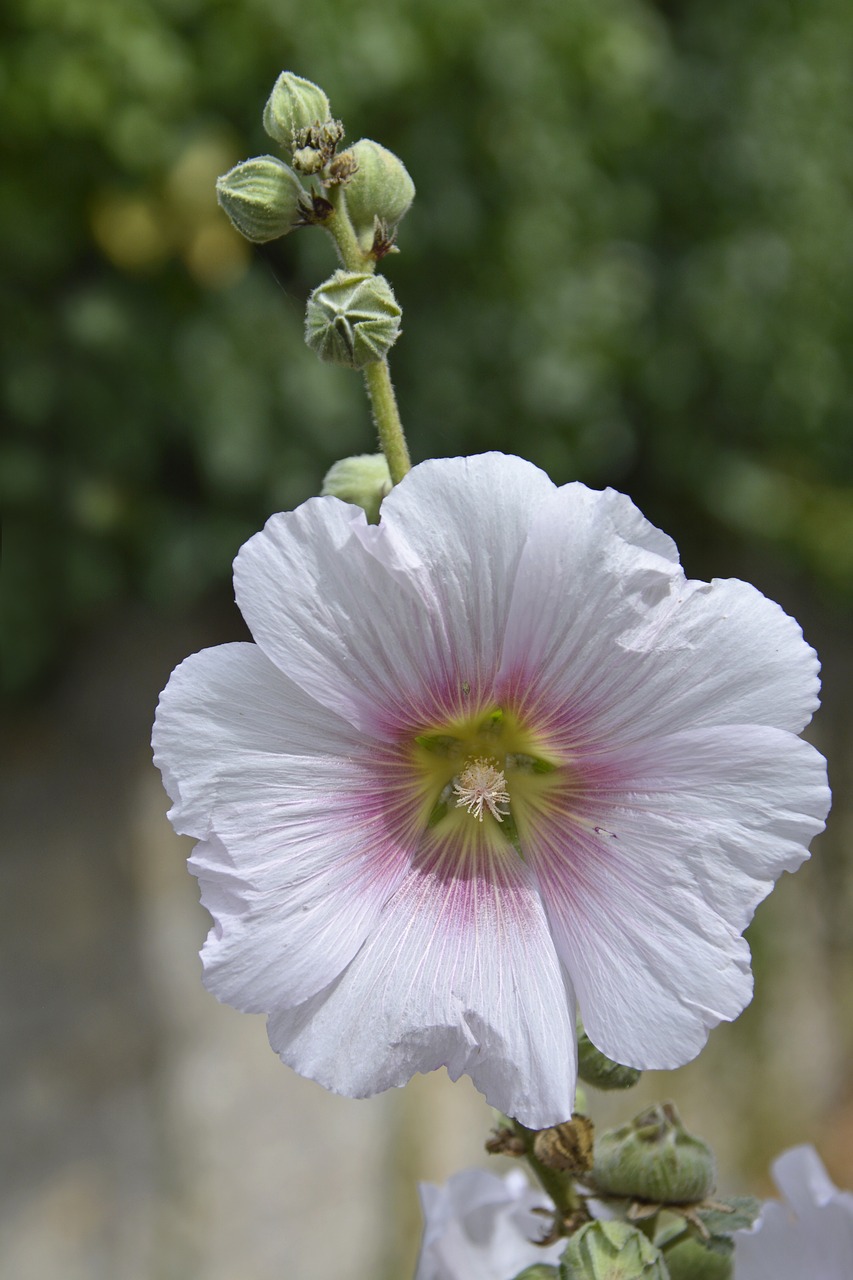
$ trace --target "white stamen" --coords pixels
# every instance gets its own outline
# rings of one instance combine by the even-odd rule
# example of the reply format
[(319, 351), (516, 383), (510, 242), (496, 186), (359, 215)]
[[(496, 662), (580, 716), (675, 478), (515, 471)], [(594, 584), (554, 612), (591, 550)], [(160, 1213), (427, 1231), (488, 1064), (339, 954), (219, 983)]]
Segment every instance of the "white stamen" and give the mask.
[(465, 807), (469, 813), (481, 822), (486, 808), (499, 823), (509, 811), (509, 794), (504, 773), (496, 767), (494, 761), (487, 758), (477, 758), (468, 761), (459, 778), (454, 781), (453, 788), (458, 797), (457, 807)]

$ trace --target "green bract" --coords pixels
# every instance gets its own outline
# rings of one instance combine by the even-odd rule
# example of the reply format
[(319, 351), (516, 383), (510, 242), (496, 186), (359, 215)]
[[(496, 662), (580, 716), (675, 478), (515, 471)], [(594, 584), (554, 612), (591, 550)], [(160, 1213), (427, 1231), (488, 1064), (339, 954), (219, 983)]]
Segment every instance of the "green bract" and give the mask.
[(560, 1280), (669, 1280), (662, 1256), (657, 1248), (638, 1230), (623, 1222), (598, 1220), (587, 1224), (571, 1236), (560, 1262)]
[(415, 195), (415, 186), (402, 161), (390, 151), (369, 139), (361, 139), (343, 154), (354, 157), (358, 167), (346, 187), (347, 208), (362, 249), (368, 252), (373, 244), (378, 222), (390, 237), (411, 205)]
[(217, 199), (236, 229), (253, 242), (262, 243), (281, 237), (293, 229), (299, 220), (300, 203), (305, 194), (299, 179), (286, 164), (272, 156), (261, 156), (242, 162), (218, 179), (216, 185)]
[(264, 109), (263, 122), (266, 131), (291, 157), (296, 144), (295, 135), (302, 130), (321, 125), (331, 117), (329, 100), (323, 90), (313, 83), (290, 72), (282, 72), (278, 77)]
[(383, 359), (399, 335), (401, 310), (387, 281), (381, 276), (339, 270), (311, 294), (306, 309), (305, 335), (307, 344), (323, 360), (361, 369), (366, 365)]
[(326, 474), (321, 490), (321, 496), (334, 496), (364, 508), (369, 522), (375, 524), (379, 522), (381, 500), (392, 490), (392, 480), (385, 455), (381, 454), (359, 455), (343, 459), (335, 463)]
[(596, 1189), (606, 1194), (640, 1199), (663, 1204), (681, 1204), (701, 1201), (711, 1194), (715, 1185), (715, 1162), (710, 1148), (705, 1142), (686, 1131), (673, 1104), (665, 1103), (642, 1112), (629, 1123), (604, 1132), (596, 1139), (594, 1165), (592, 1177)]

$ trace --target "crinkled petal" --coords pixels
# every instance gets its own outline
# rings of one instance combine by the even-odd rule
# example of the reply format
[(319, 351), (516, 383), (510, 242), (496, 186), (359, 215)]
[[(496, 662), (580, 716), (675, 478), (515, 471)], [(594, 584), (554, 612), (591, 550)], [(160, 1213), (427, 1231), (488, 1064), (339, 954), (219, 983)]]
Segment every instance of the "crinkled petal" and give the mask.
[(519, 828), (526, 857), (536, 874), (559, 953), (575, 985), (585, 1027), (592, 1041), (613, 1059), (641, 1068), (671, 1068), (690, 1060), (702, 1048), (710, 1028), (737, 1015), (752, 996), (748, 946), (739, 934), (782, 870), (794, 870), (807, 856), (807, 843), (822, 827), (829, 800), (823, 759), (811, 746), (781, 731), (757, 726), (689, 731), (584, 763), (579, 784), (570, 788), (562, 802)]
[(255, 644), (232, 643), (193, 654), (175, 669), (159, 701), (152, 740), (155, 760), (174, 805), (168, 815), (177, 832), (203, 838), (208, 834), (211, 813), (217, 800), (219, 774), (233, 770), (236, 760), (257, 755), (353, 755), (364, 750), (362, 741), (349, 723), (313, 700), (271, 663)]
[(385, 769), (333, 757), (248, 756), (218, 778), (209, 838), (197, 846), (188, 865), (200, 881), (203, 902), (215, 920), (202, 952), (206, 984), (219, 998), (244, 1011), (263, 1012), (303, 1002), (334, 980), (345, 968), (379, 920), (385, 904), (408, 870), (413, 842), (407, 809), (398, 805)]
[(646, 522), (628, 499), (611, 491), (597, 493), (577, 484), (562, 487), (537, 511), (519, 567), (506, 634), (499, 680), (518, 705), (548, 719), (550, 729), (563, 740), (590, 743), (668, 733), (699, 725), (757, 723), (800, 732), (817, 706), (819, 664), (796, 622), (749, 584), (730, 579), (704, 583), (686, 581), (669, 540)]
[(525, 462), (493, 454), (476, 458), (441, 460), (421, 464), (384, 500), (381, 526), (368, 526), (362, 511), (331, 498), (311, 499), (296, 511), (275, 516), (241, 550), (234, 564), (237, 601), (255, 639), (270, 659), (313, 697), (371, 735), (387, 738), (464, 710), (462, 691), (476, 699), (483, 683), (491, 687), (517, 564), (524, 544), (530, 512), (554, 487), (544, 474)]
[(471, 854), (447, 841), (423, 855), (386, 906), (378, 925), (340, 979), (297, 1009), (281, 1009), (269, 1019), (270, 1042), (287, 1064), (328, 1088), (350, 1096), (366, 1096), (407, 1082), (413, 1074), (445, 1066), (453, 1080), (465, 1072), (492, 1105), (538, 1129), (571, 1116), (576, 1078), (575, 1004), (573, 994), (559, 963), (540, 902), (523, 862), (505, 849)]

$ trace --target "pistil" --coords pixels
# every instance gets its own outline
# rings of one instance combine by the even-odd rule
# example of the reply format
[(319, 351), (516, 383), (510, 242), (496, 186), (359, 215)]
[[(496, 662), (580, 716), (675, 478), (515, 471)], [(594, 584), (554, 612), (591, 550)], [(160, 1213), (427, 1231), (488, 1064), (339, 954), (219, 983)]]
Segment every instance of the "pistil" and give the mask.
[(497, 767), (495, 761), (486, 757), (479, 757), (469, 760), (459, 777), (454, 781), (453, 790), (457, 796), (456, 807), (463, 807), (482, 823), (485, 809), (500, 823), (509, 812), (510, 798), (504, 773)]

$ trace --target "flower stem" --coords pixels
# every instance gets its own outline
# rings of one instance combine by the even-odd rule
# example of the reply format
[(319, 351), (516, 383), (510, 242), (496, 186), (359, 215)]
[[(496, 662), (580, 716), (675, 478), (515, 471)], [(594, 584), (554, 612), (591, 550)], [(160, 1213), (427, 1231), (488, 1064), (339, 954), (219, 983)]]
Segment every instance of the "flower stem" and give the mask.
[(347, 210), (344, 189), (340, 186), (329, 188), (327, 196), (334, 209), (324, 224), (335, 242), (342, 265), (348, 272), (374, 273), (376, 262), (372, 255), (363, 253)]
[(563, 1221), (581, 1208), (583, 1203), (574, 1186), (572, 1178), (548, 1166), (538, 1159), (534, 1152), (533, 1143), (537, 1132), (527, 1128), (518, 1121), (513, 1119), (512, 1125), (517, 1135), (523, 1139), (525, 1146), (525, 1158), (541, 1186), (554, 1203), (558, 1220)]
[(385, 359), (365, 365), (363, 373), (381, 448), (387, 460), (393, 484), (397, 484), (411, 468), (411, 462), (387, 362)]
[[(393, 483), (397, 484), (412, 467), (387, 361), (383, 359), (366, 365), (363, 370), (366, 388), (381, 448), (386, 458)], [(343, 266), (347, 271), (373, 273), (376, 265), (373, 255), (364, 253), (360, 246), (346, 207), (346, 201), (343, 186), (329, 188), (328, 197), (334, 209), (324, 224), (334, 240)]]

